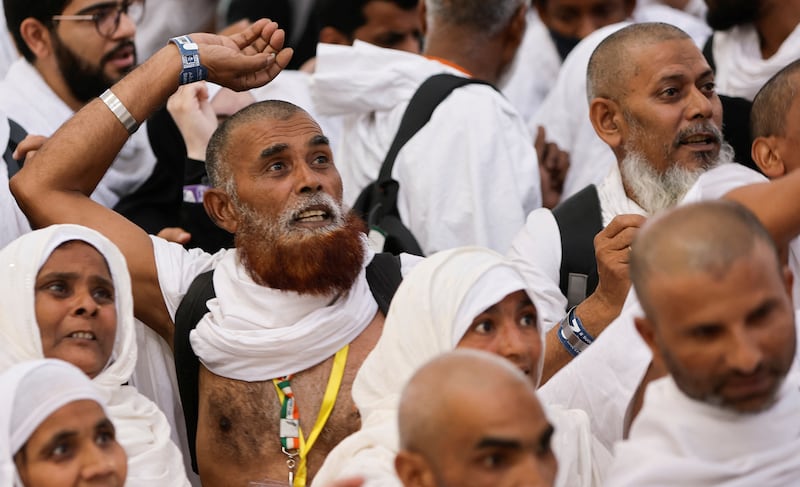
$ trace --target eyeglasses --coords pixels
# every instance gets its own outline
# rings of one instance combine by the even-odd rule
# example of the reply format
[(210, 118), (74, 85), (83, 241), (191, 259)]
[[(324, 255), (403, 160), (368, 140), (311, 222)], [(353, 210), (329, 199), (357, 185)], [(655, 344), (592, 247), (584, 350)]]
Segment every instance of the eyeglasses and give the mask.
[(97, 31), (102, 37), (111, 38), (119, 28), (121, 17), (123, 13), (127, 15), (131, 21), (137, 24), (142, 18), (144, 11), (144, 0), (126, 0), (121, 2), (110, 2), (93, 5), (81, 11), (74, 15), (56, 15), (52, 17), (53, 21), (71, 20), (72, 21), (93, 21)]

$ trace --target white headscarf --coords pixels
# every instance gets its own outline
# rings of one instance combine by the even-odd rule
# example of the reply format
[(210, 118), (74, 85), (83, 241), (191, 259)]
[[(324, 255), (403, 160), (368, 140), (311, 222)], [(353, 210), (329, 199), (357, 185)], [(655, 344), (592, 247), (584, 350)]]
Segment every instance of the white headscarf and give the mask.
[(152, 402), (127, 384), (136, 363), (137, 354), (130, 278), (124, 257), (115, 245), (96, 231), (76, 225), (54, 225), (19, 237), (0, 252), (0, 340), (3, 344), (0, 354), (0, 371), (23, 361), (44, 358), (35, 309), (35, 281), (40, 268), (58, 246), (68, 241), (79, 240), (92, 245), (106, 259), (115, 288), (117, 321), (117, 330), (110, 363), (92, 380), (98, 387), (117, 430), (118, 439), (128, 455), (129, 472), (127, 486), (142, 486), (163, 485), (176, 486), (189, 485), (180, 452), (170, 438), (170, 428), (164, 415)]
[(511, 293), (522, 289), (534, 296), (522, 277), (508, 260), (492, 250), (478, 247), (462, 247), (437, 253), (420, 262), (404, 279), (393, 298), (380, 339), (359, 370), (353, 385), (353, 397), (361, 415), (362, 429), (348, 437), (332, 450), (314, 480), (314, 485), (325, 485), (334, 479), (350, 475), (362, 475), (368, 480), (367, 485), (401, 485), (393, 470), (395, 455), (399, 448), (397, 425), (397, 413), (402, 388), (416, 369), (437, 355), (454, 349), (476, 316)]
[(52, 414), (66, 404), (80, 400), (92, 400), (103, 406), (104, 402), (90, 379), (77, 367), (61, 360), (45, 359), (20, 363), (0, 374), (0, 486), (22, 486), (13, 459), (14, 455), (27, 441), (39, 425)]

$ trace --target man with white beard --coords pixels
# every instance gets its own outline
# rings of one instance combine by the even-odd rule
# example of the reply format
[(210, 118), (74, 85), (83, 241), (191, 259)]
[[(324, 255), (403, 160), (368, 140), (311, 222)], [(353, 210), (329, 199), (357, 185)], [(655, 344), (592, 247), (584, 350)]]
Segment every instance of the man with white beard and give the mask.
[(628, 26), (607, 37), (593, 53), (587, 72), (591, 122), (597, 134), (613, 151), (618, 163), (599, 187), (590, 186), (564, 202), (555, 210), (539, 209), (530, 214), (524, 227), (514, 240), (509, 256), (514, 259), (537, 294), (537, 304), (544, 327), (550, 328), (543, 377), (544, 382), (587, 346), (619, 314), (630, 287), (628, 275), (628, 250), (633, 237), (647, 216), (675, 205), (700, 175), (714, 166), (732, 159), (731, 150), (722, 140), (721, 127), (722, 107), (714, 88), (714, 74), (700, 51), (686, 33), (671, 25), (658, 23), (642, 23)]

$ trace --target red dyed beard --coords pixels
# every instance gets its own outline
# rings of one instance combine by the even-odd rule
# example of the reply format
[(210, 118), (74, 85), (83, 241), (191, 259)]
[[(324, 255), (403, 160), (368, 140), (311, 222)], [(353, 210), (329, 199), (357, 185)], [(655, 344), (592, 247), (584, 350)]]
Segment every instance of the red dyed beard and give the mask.
[(328, 295), (346, 291), (351, 288), (362, 269), (365, 251), (363, 236), (365, 232), (363, 221), (351, 212), (343, 217), (343, 222), (334, 228), (293, 233), (282, 230), (274, 223), (258, 217), (252, 210), (244, 207), (240, 224), (235, 236), (235, 244), (242, 263), (255, 281), (270, 288), (296, 292), (301, 294)]

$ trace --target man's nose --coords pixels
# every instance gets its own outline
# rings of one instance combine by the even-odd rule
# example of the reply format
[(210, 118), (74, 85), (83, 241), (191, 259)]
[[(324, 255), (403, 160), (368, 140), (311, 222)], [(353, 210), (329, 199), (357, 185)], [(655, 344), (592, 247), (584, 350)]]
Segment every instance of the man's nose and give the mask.
[(755, 372), (760, 365), (763, 359), (763, 353), (756, 338), (750, 334), (745, 330), (736, 330), (732, 342), (726, 355), (727, 356), (730, 367), (743, 374), (749, 374)]
[(304, 161), (299, 161), (295, 164), (296, 172), (296, 185), (298, 193), (302, 193), (317, 192), (322, 190), (322, 181), (319, 173), (312, 168)]

